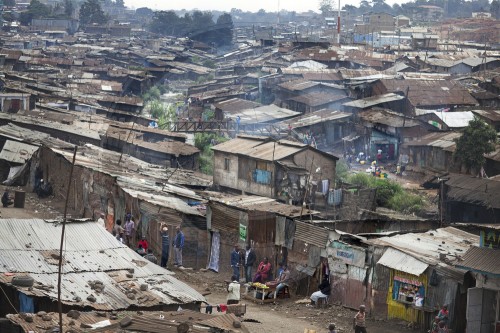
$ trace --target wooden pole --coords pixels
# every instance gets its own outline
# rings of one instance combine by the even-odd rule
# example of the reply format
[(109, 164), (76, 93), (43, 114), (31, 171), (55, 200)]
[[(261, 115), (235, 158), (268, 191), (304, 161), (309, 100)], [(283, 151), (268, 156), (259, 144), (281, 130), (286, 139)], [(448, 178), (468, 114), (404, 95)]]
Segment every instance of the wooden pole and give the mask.
[(73, 174), (77, 151), (77, 145), (74, 148), (74, 153), (69, 177), (64, 209), (61, 237), (59, 253), (58, 272), (58, 283), (57, 287), (58, 301), (59, 323), (59, 332), (63, 332), (62, 312), (61, 291), (62, 269), (63, 253), (65, 230), (68, 204), (70, 193)]

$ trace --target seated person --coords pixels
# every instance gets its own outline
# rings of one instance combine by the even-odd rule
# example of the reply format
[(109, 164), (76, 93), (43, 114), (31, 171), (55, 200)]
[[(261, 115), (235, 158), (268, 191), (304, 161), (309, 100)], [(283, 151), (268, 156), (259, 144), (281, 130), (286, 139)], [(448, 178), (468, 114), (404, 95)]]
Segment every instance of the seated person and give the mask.
[(147, 253), (144, 249), (140, 243), (138, 246), (138, 249), (135, 251), (142, 256), (145, 256)]
[(290, 272), (286, 264), (283, 267), (283, 271), (275, 281), (277, 282), (276, 293), (277, 296), (281, 290), (285, 288), (288, 284), (290, 280)]
[(3, 207), (7, 207), (13, 204), (13, 200), (10, 198), (8, 189), (5, 189), (5, 192), (4, 192), (1, 200), (2, 202)]
[(325, 298), (329, 296), (331, 292), (330, 282), (329, 282), (328, 278), (324, 277), (322, 282), (318, 287), (319, 290), (315, 292), (310, 296), (311, 302), (312, 303), (307, 306), (311, 306), (317, 303), (317, 301), (321, 298)]
[(141, 240), (137, 243), (140, 245), (142, 245), (142, 248), (146, 251), (147, 251), (149, 246), (148, 242), (146, 238), (146, 236), (142, 236)]
[(271, 268), (271, 263), (269, 263), (268, 258), (264, 257), (263, 261), (259, 264), (257, 271), (252, 282), (257, 282), (264, 283), (267, 281)]

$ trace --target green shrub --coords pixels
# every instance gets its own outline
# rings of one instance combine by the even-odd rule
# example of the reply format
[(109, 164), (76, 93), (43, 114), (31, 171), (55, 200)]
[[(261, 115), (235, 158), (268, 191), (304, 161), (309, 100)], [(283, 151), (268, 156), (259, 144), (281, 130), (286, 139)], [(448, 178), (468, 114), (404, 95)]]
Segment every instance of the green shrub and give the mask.
[(390, 198), (388, 204), (388, 208), (392, 209), (396, 211), (408, 214), (421, 212), (424, 202), (423, 198), (419, 195), (413, 194), (407, 191), (403, 191), (396, 194)]

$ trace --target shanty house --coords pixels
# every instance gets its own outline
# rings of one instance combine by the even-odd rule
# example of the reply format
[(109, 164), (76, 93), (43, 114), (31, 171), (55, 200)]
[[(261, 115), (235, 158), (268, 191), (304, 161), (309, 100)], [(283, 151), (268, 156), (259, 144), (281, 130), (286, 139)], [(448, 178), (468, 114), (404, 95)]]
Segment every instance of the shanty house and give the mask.
[[(145, 236), (155, 253), (161, 253), (161, 242), (160, 229), (163, 222), (168, 225), (171, 240), (175, 234), (175, 227), (181, 226), (186, 237), (183, 262), (186, 267), (200, 268), (205, 266), (207, 252), (206, 223), (205, 214), (202, 208), (202, 198), (186, 187), (192, 187), (204, 189), (211, 183), (205, 179), (198, 178), (194, 172), (160, 168), (127, 156), (90, 145), (78, 148), (73, 176), (74, 180), (70, 191), (69, 210), (73, 216), (96, 218), (101, 212), (105, 213), (107, 229), (111, 230), (116, 219), (124, 220), (125, 214), (130, 213), (136, 224), (136, 233), (132, 242), (134, 247), (139, 237)], [(52, 185), (56, 199), (60, 197), (67, 185), (73, 154), (73, 146), (66, 144), (60, 146), (42, 147), (32, 159), (30, 169), (32, 173), (29, 186), (34, 185), (38, 171), (44, 180)], [(173, 259), (173, 250), (169, 254)]]
[(484, 333), (497, 332), (500, 328), (500, 262), (498, 259), (500, 255), (500, 229), (496, 226), (491, 225), (480, 230), (480, 242), (479, 246), (473, 246), (467, 251), (456, 265), (458, 268), (467, 270), (469, 279), (475, 280), (475, 285), (471, 284), (467, 292), (468, 297), (467, 302), (467, 332), (473, 332)]
[(391, 79), (381, 79), (372, 85), (373, 95), (381, 95), (391, 92), (395, 93), (400, 92), (406, 94), (408, 102), (404, 112), (408, 115), (414, 115), (415, 108), (436, 110), (444, 108), (448, 108), (452, 110), (457, 107), (464, 106), (474, 106), (479, 104), (465, 88), (451, 81), (443, 80)]
[(264, 196), (272, 198), (278, 198), (290, 203), (297, 203), (302, 202), (306, 189), (311, 186), (313, 181), (318, 185), (311, 192), (319, 191), (326, 194), (335, 180), (335, 173), (337, 157), (314, 148), (308, 145), (285, 140), (273, 141), (266, 137), (248, 136), (239, 136), (234, 139), (213, 147), (214, 153), (214, 186), (218, 186), (223, 189)]
[(458, 222), (489, 223), (495, 221), (500, 221), (500, 180), (495, 178), (491, 179), (483, 178), (476, 178), (469, 175), (454, 174), (450, 174), (444, 184), (443, 193), (443, 200), (444, 206), (443, 211), (445, 220), (449, 222)]
[(364, 242), (372, 246), (369, 249), (372, 257), (371, 262), (376, 263), (372, 271), (367, 276), (372, 288), (365, 302), (371, 304), (370, 312), (376, 317), (399, 319), (416, 324), (423, 331), (427, 331), (430, 327), (441, 306), (449, 304), (449, 327), (455, 332), (464, 332), (466, 325), (466, 316), (467, 290), (470, 286), (470, 282), (465, 279), (466, 271), (453, 267), (470, 247), (479, 243), (479, 237), (452, 227), (447, 227), (422, 233), (410, 233), (367, 240)]
[[(84, 220), (71, 220), (66, 224), (62, 263), (62, 278), (61, 299), (64, 313), (72, 309), (85, 310), (92, 309), (100, 311), (123, 310), (175, 310), (179, 307), (196, 310), (204, 300), (203, 296), (189, 286), (173, 277), (173, 273), (144, 259), (134, 251), (120, 242), (110, 233), (95, 222)], [(4, 232), (0, 233), (0, 284), (5, 294), (1, 295), (0, 313), (2, 317), (13, 311), (10, 302), (15, 307), (17, 312), (34, 313), (39, 311), (57, 312), (57, 297), (59, 249), (62, 224), (58, 221), (47, 221), (39, 219), (4, 219), (0, 221)]]

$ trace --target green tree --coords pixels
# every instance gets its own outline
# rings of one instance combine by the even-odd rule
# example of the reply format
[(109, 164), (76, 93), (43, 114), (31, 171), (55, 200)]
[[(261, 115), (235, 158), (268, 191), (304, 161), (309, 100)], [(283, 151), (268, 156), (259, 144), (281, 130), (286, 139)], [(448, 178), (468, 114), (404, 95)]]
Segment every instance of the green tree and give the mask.
[(91, 24), (103, 24), (107, 23), (109, 19), (107, 15), (103, 11), (100, 4), (99, 0), (86, 0), (81, 6), (79, 16), (80, 24), (84, 26)]
[(4, 5), (4, 6), (8, 7), (12, 7), (16, 6), (16, 1), (14, 0), (5, 0), (3, 1)]
[(21, 13), (19, 19), (22, 25), (27, 25), (31, 24), (32, 19), (35, 19), (47, 17), (51, 14), (51, 10), (50, 7), (44, 4), (37, 0), (32, 0), (26, 11)]
[(73, 16), (74, 10), (75, 9), (74, 4), (72, 0), (64, 0), (64, 12), (67, 17), (70, 18)]
[(497, 140), (497, 134), (494, 128), (479, 118), (476, 117), (472, 120), (471, 120), (466, 128), (462, 130), (462, 136), (455, 140), (456, 144), (456, 149), (454, 155), (455, 159), (459, 161), (466, 168), (467, 172), (479, 172), (485, 163), (485, 155), (494, 151)]
[(219, 46), (226, 45), (232, 45), (233, 30), (234, 26), (232, 18), (230, 14), (224, 13), (218, 17), (216, 24), (216, 42)]
[(124, 0), (116, 0), (115, 3), (116, 6), (120, 8), (125, 8), (125, 5)]

